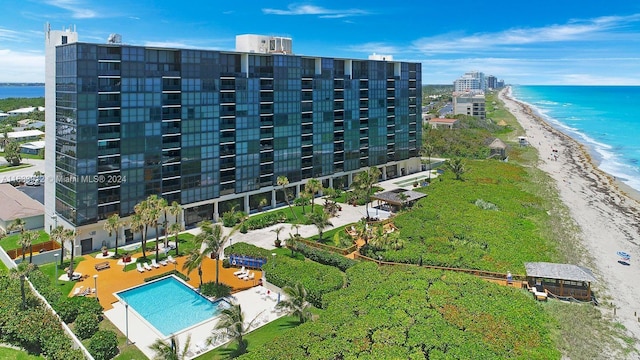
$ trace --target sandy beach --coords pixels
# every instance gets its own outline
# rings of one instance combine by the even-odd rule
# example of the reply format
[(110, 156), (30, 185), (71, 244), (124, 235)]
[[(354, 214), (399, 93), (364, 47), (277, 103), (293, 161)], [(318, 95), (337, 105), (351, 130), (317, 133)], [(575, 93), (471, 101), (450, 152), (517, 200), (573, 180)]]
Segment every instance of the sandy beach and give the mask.
[[(498, 95), (504, 102), (507, 110), (511, 112), (525, 130), (529, 143), (539, 151), (539, 168), (549, 174), (555, 181), (561, 199), (569, 209), (571, 215), (581, 230), (579, 237), (588, 254), (589, 263), (577, 263), (591, 268), (598, 279), (598, 283), (593, 285), (598, 298), (605, 299), (599, 308), (612, 316), (615, 308), (615, 319), (627, 328), (630, 336), (640, 340), (640, 194), (631, 188), (618, 182), (611, 176), (598, 169), (583, 145), (552, 127), (525, 105), (510, 98), (510, 88), (506, 88)], [(615, 253), (623, 251), (631, 255), (630, 265), (624, 265), (618, 262), (621, 258)], [(640, 342), (636, 342), (636, 348), (640, 351)]]

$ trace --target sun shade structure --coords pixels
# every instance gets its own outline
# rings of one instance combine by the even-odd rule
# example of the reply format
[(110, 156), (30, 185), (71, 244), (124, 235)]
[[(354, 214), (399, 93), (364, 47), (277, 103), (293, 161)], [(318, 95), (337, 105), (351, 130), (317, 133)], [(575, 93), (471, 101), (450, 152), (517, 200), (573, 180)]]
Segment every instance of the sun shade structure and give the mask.
[(578, 265), (540, 262), (530, 262), (525, 264), (527, 279), (532, 286), (538, 285), (554, 295), (562, 297), (571, 297), (583, 300), (590, 300), (591, 296), (590, 283), (597, 281), (590, 269)]
[[(396, 189), (391, 191), (375, 194), (371, 196), (371, 199), (378, 200), (396, 206), (402, 206), (413, 202), (427, 196), (426, 194), (414, 191), (401, 189)], [(402, 193), (405, 196), (404, 201)]]

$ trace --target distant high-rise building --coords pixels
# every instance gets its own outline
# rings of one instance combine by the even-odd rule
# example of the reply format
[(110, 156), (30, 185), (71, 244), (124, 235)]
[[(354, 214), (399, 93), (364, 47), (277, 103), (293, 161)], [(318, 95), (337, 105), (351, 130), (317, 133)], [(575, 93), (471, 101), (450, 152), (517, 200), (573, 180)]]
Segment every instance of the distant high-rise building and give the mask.
[(480, 92), (484, 91), (486, 87), (484, 73), (476, 71), (471, 72), (466, 72), (463, 76), (459, 78), (454, 81), (454, 92)]
[(486, 77), (486, 87), (489, 89), (496, 89), (498, 88), (497, 83), (497, 79), (495, 76), (491, 75), (490, 75)]
[[(184, 212), (180, 217), (188, 227), (204, 219), (215, 219), (232, 208), (250, 213), (286, 204), (283, 192), (277, 181), (278, 176), (287, 176), (290, 190), (297, 198), (308, 179), (317, 178), (327, 187), (347, 188), (351, 183), (354, 175), (372, 166), (380, 168), (383, 180), (420, 171), (422, 75), (420, 63), (335, 58), (292, 55), (291, 44), (271, 37), (241, 36), (240, 52), (135, 46), (114, 42), (101, 44), (77, 42), (77, 34), (47, 32), (47, 176), (56, 176), (56, 184), (48, 184), (46, 202), (47, 226), (61, 224), (78, 229), (81, 236), (77, 242), (83, 253), (99, 249), (105, 240), (110, 247), (114, 239), (102, 230), (105, 219), (115, 213), (124, 219), (131, 215), (135, 205), (152, 193), (183, 205)], [(133, 231), (126, 225), (119, 238), (133, 242)]]

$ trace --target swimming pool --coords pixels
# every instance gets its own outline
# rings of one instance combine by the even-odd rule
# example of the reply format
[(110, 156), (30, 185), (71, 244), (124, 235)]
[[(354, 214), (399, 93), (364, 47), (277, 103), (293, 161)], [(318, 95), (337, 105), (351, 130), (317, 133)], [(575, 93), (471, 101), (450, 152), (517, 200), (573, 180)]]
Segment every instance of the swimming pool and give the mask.
[(176, 278), (172, 276), (117, 293), (116, 296), (123, 300), (132, 309), (165, 336), (173, 334), (204, 321), (212, 318), (225, 308), (230, 307), (229, 303), (222, 299), (213, 302), (204, 297)]

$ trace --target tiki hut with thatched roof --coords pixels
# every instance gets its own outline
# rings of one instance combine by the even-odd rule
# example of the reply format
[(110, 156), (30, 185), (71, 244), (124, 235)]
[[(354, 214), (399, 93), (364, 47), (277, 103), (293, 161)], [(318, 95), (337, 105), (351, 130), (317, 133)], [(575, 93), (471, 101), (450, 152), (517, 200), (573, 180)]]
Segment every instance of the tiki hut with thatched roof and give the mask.
[(501, 140), (497, 138), (496, 138), (489, 143), (490, 153), (490, 158), (496, 158), (500, 160), (502, 160), (506, 159), (507, 155), (506, 156), (507, 145)]

